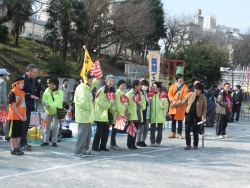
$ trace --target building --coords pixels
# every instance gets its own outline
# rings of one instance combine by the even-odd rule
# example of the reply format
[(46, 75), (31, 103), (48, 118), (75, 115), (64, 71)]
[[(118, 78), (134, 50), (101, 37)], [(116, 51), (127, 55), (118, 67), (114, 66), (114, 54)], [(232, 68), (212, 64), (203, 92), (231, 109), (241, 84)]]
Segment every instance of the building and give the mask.
[(207, 15), (209, 16), (205, 16), (203, 26), (203, 30), (207, 31), (207, 30), (215, 32), (213, 31), (216, 31), (216, 16), (214, 15)]
[(193, 23), (199, 26), (202, 31), (203, 29), (204, 19), (205, 18), (201, 16), (201, 9), (197, 9), (196, 14), (194, 17), (194, 19)]

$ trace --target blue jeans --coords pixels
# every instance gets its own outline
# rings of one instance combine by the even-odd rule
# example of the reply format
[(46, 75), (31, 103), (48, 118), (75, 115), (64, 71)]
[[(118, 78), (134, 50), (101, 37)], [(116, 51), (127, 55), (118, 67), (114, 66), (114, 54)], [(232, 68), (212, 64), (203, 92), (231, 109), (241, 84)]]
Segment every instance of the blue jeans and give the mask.
[(34, 99), (34, 110), (37, 112), (38, 107), (39, 103), (39, 99)]

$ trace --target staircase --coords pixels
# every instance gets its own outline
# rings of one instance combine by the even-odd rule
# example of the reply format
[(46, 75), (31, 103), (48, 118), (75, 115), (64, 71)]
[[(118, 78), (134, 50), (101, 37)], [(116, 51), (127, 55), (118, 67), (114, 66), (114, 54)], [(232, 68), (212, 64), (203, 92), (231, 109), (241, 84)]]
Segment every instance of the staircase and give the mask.
[(1, 53), (0, 54), (0, 59), (1, 59), (14, 69), (16, 72), (20, 73), (20, 75), (22, 75), (24, 71), (19, 69), (11, 60)]

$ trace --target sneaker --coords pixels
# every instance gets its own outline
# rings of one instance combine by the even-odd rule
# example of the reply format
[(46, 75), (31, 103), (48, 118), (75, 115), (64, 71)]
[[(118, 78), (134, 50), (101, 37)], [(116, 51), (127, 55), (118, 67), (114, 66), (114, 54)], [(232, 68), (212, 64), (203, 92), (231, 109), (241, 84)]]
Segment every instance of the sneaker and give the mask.
[(219, 139), (223, 139), (224, 137), (221, 135), (218, 136)]
[(218, 139), (219, 137), (217, 134), (215, 138)]
[(92, 151), (88, 150), (84, 151), (84, 154), (87, 155), (91, 155), (92, 153)]
[(144, 143), (146, 142), (141, 142), (141, 146), (142, 145), (141, 147), (147, 147), (148, 146)]
[(186, 150), (190, 150), (191, 148), (191, 146), (187, 146), (183, 149)]
[(180, 133), (178, 133), (178, 137), (179, 139), (183, 139), (182, 134)]
[(151, 147), (155, 147), (155, 144), (151, 144)]
[(25, 150), (30, 151), (31, 150), (31, 146), (30, 148), (27, 144), (23, 146), (20, 146), (19, 149), (21, 151)]
[(54, 147), (57, 147), (58, 146), (57, 143), (52, 143), (53, 148)]
[(226, 135), (222, 135), (223, 138), (228, 138), (228, 136)]
[(25, 153), (23, 152), (18, 148), (20, 147), (16, 148), (16, 150), (21, 154), (19, 155), (23, 155)]
[(198, 150), (198, 146), (194, 146), (193, 148), (194, 150)]
[(46, 142), (44, 142), (40, 145), (43, 146), (48, 146), (50, 144)]
[(17, 148), (14, 148), (14, 150), (11, 150), (11, 154), (14, 155), (23, 155), (25, 153), (21, 151)]
[(115, 148), (114, 149), (118, 151), (119, 151), (123, 150), (117, 145), (113, 147)]
[(162, 143), (157, 143), (156, 145), (158, 148), (161, 144)]
[(140, 141), (141, 142), (137, 142), (136, 145), (137, 146), (143, 147), (142, 146), (142, 142)]
[(174, 132), (170, 132), (172, 133), (167, 137), (170, 138), (175, 138), (176, 137)]
[(84, 154), (74, 154), (74, 156), (81, 158), (84, 158), (88, 155)]

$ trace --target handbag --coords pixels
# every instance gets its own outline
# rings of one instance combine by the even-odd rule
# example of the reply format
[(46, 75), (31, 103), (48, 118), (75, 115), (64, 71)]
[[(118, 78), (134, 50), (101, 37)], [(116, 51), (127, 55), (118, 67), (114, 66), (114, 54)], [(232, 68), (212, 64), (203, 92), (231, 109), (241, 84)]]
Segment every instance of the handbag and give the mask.
[[(64, 119), (66, 114), (66, 111), (62, 108), (57, 108), (57, 113), (58, 119)], [(54, 101), (54, 98), (52, 93), (51, 91), (52, 100)]]

